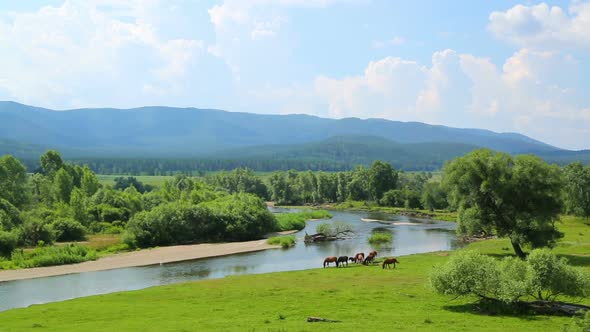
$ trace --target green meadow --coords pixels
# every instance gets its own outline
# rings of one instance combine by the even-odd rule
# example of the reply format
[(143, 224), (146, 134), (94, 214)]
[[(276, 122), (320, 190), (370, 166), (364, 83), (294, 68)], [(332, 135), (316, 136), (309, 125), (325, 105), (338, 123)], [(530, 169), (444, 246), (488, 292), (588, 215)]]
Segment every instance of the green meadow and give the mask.
[[(352, 264), (347, 268), (322, 268), (300, 271), (238, 276), (155, 287), (142, 290), (95, 296), (7, 311), (0, 313), (0, 331), (201, 331), (205, 330), (224, 331), (373, 331), (391, 330), (412, 331), (557, 331), (572, 321), (570, 317), (508, 314), (501, 312), (482, 312), (473, 298), (452, 298), (435, 294), (429, 287), (429, 275), (434, 267), (445, 262), (453, 251), (402, 256), (396, 269), (383, 270), (380, 265), (367, 266)], [(582, 267), (590, 273), (590, 227), (584, 219), (566, 216), (558, 226), (565, 234), (554, 250), (559, 255), (567, 257), (571, 264)], [(513, 254), (508, 239), (495, 239), (472, 243), (462, 250), (476, 250), (499, 257)], [(310, 315), (340, 321), (335, 323), (316, 322), (310, 324), (306, 320)], [(586, 299), (581, 303), (590, 304), (590, 300)]]

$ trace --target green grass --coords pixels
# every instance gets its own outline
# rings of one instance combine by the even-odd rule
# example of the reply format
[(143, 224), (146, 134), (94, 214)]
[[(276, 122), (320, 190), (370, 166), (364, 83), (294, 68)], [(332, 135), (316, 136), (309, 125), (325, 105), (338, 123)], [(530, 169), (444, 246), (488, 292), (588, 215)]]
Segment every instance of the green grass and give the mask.
[[(370, 331), (398, 330), (403, 331), (558, 331), (571, 321), (569, 317), (535, 315), (485, 314), (480, 312), (474, 298), (453, 298), (435, 294), (429, 287), (429, 273), (438, 265), (444, 263), (452, 252), (439, 252), (398, 257), (400, 263), (396, 269), (383, 270), (379, 264), (367, 266), (352, 264), (347, 268), (322, 268), (301, 271), (237, 276), (155, 287), (142, 290), (95, 296), (7, 311), (0, 313), (0, 331), (25, 331), (32, 330), (55, 331), (108, 331), (112, 330), (139, 331)], [(571, 263), (590, 271), (590, 226), (584, 224), (580, 218), (564, 217), (559, 227), (566, 234), (555, 249), (558, 254), (568, 257)], [(484, 253), (500, 257), (513, 254), (508, 239), (498, 239), (471, 243), (466, 249), (477, 249)], [(342, 321), (339, 323), (306, 323), (307, 316), (316, 316)], [(590, 304), (587, 298), (582, 304)]]
[[(170, 180), (174, 178), (174, 176), (132, 176), (144, 184), (151, 185), (155, 187), (159, 187), (163, 185), (165, 181)], [(127, 177), (133, 175), (97, 175), (99, 182), (104, 185), (108, 185), (115, 186), (115, 178), (120, 177)]]
[(305, 226), (305, 221), (315, 219), (328, 219), (333, 216), (327, 211), (323, 210), (308, 210), (300, 212), (292, 213), (281, 213), (276, 215), (280, 231), (295, 230), (302, 230)]
[(375, 232), (368, 238), (368, 242), (372, 244), (376, 244), (387, 243), (392, 241), (392, 235), (391, 233), (381, 232)]
[(296, 240), (295, 236), (291, 235), (289, 236), (280, 236), (272, 237), (267, 240), (267, 243), (271, 245), (279, 245), (283, 247), (281, 248), (287, 248), (295, 246)]

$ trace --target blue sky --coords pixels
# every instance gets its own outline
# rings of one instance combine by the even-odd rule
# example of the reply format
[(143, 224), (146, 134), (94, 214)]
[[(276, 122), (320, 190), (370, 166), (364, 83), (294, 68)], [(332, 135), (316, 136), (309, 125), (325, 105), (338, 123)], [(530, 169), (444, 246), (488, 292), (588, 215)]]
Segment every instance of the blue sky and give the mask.
[(352, 117), (416, 121), (460, 127), (483, 128), (501, 132), (519, 132), (560, 147), (575, 149), (590, 148), (590, 96), (587, 92), (590, 80), (590, 2), (577, 0), (540, 2), (494, 1), (292, 0), (228, 0), (224, 1), (154, 0), (28, 0), (30, 1), (0, 1), (0, 99), (59, 109), (86, 107), (134, 107), (148, 105), (184, 106), (273, 114), (304, 113), (333, 118)]

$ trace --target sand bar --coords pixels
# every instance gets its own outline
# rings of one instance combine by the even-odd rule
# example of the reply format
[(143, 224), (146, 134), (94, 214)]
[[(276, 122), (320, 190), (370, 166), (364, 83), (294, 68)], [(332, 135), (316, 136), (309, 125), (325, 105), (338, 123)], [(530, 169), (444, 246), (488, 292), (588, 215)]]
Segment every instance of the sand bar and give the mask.
[(74, 264), (44, 267), (13, 270), (0, 270), (0, 282), (5, 281), (18, 280), (53, 276), (76, 273), (97, 271), (129, 267), (133, 267), (183, 261), (241, 253), (257, 251), (274, 248), (280, 248), (280, 246), (268, 245), (264, 239), (255, 241), (224, 243), (202, 244), (162, 247), (112, 255), (97, 260)]

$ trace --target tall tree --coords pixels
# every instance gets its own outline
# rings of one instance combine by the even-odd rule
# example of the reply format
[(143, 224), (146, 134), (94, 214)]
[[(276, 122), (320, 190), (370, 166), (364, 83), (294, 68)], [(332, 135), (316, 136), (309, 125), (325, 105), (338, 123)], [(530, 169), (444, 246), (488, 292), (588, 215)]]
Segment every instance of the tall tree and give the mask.
[(368, 181), (369, 189), (372, 199), (377, 201), (382, 198), (384, 193), (392, 189), (396, 188), (398, 179), (398, 172), (388, 163), (377, 160), (378, 161), (374, 161), (369, 170), (368, 175), (369, 173)]
[[(480, 149), (472, 152), (447, 164), (444, 169), (443, 182), (459, 209), (458, 231), (463, 232), (480, 229), (493, 229), (499, 237), (509, 237), (515, 253), (520, 257), (526, 257), (521, 245), (529, 244), (533, 247), (552, 245), (561, 235), (555, 227), (554, 223), (561, 209), (561, 187), (562, 183), (559, 169), (555, 166), (551, 166), (534, 156), (520, 156), (513, 158), (503, 153), (495, 153), (486, 149)], [(470, 220), (470, 227), (462, 227), (463, 220)], [(480, 227), (473, 227), (473, 223), (479, 223)]]
[(27, 179), (26, 168), (19, 160), (10, 155), (6, 155), (0, 158), (0, 197), (5, 199), (17, 208), (21, 208), (28, 200)]
[(57, 202), (58, 201), (69, 203), (70, 201), (70, 196), (72, 191), (74, 187), (73, 178), (64, 168), (60, 168), (55, 175), (53, 183), (54, 183), (54, 191)]
[(41, 171), (43, 174), (53, 178), (59, 169), (61, 169), (64, 165), (63, 161), (59, 152), (53, 150), (49, 150), (40, 157)]
[(81, 185), (81, 189), (85, 192), (87, 196), (91, 196), (95, 194), (98, 190), (100, 186), (97, 178), (94, 172), (92, 172), (88, 166), (84, 166), (82, 172)]

